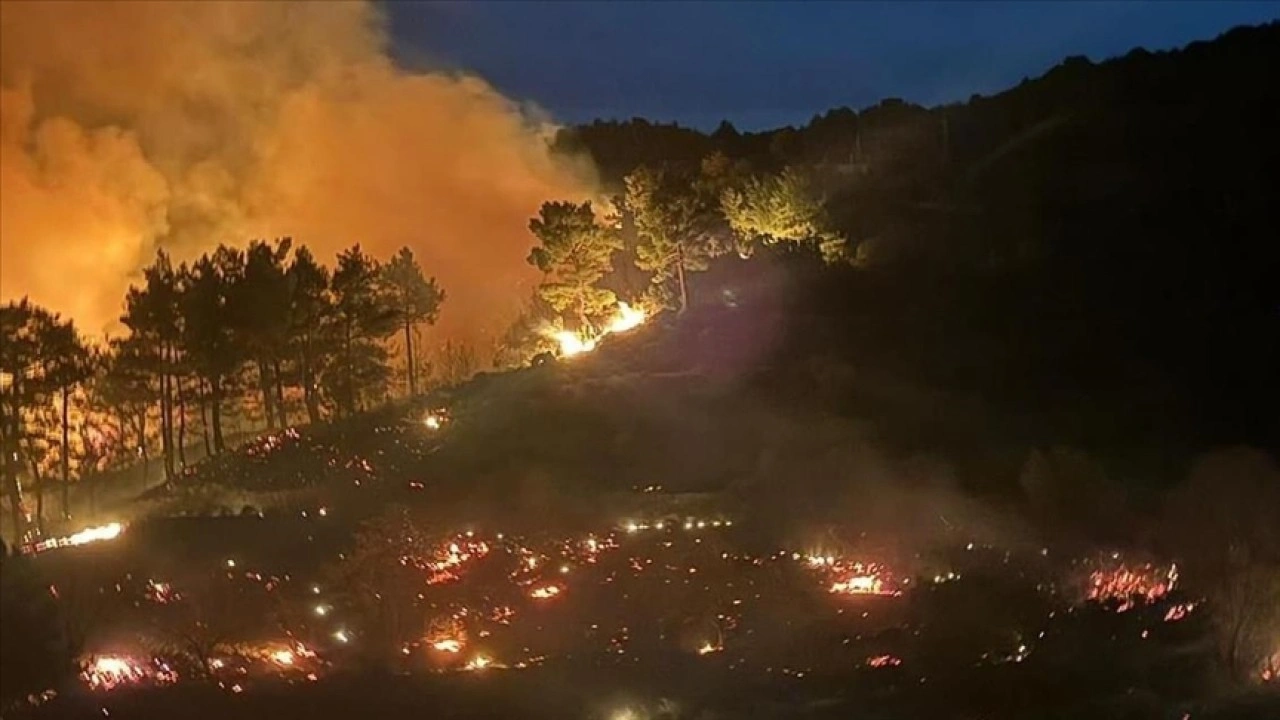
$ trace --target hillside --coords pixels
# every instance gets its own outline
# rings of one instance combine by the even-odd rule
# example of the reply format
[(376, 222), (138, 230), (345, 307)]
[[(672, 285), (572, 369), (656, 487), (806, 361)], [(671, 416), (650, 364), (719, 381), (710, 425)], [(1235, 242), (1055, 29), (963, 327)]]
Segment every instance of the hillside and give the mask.
[[(721, 151), (763, 172), (787, 165), (805, 167), (821, 181), (831, 215), (858, 248), (861, 272), (797, 272), (788, 303), (815, 322), (790, 337), (824, 337), (826, 351), (911, 383), (977, 396), (1028, 422), (1030, 441), (1084, 443), (1103, 452), (1143, 446), (1153, 455), (1240, 441), (1280, 448), (1280, 388), (1272, 379), (1280, 361), (1280, 246), (1276, 245), (1279, 141), (1276, 131), (1280, 92), (1274, 83), (1231, 82), (1280, 63), (1280, 23), (1229, 31), (1215, 40), (1160, 54), (1140, 50), (1097, 64), (1076, 57), (1003, 93), (930, 110), (891, 100), (864, 111), (835, 108), (802, 127), (741, 135), (725, 124), (712, 135), (642, 120), (588, 125), (564, 132), (561, 145), (588, 151), (612, 183), (637, 164), (689, 166), (710, 152)], [(715, 302), (714, 293), (703, 292), (694, 301)]]

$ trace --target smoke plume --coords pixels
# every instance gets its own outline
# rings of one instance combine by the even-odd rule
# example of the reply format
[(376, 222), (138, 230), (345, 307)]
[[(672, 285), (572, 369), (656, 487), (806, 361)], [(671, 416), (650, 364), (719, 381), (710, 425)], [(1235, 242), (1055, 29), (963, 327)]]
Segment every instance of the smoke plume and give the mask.
[(537, 277), (523, 260), (530, 245), (526, 222), (546, 199), (583, 199), (593, 194), (588, 167), (553, 156), (544, 141), (546, 130), (478, 77), (401, 70), (389, 57), (382, 17), (369, 3), (41, 3), (0, 4), (0, 299), (25, 296), (72, 317), (87, 334), (98, 335), (119, 317), (124, 290), (160, 246), (182, 261), (214, 246), (289, 235), (332, 265), (335, 252), (356, 242), (382, 260), (406, 244), (448, 292), (438, 333), (485, 343), (502, 329)]

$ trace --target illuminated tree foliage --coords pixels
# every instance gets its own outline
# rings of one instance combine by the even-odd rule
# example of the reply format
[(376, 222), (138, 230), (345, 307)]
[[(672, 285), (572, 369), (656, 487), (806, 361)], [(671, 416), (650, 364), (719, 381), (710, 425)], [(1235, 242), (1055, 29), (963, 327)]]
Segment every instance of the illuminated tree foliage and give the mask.
[(706, 271), (710, 261), (718, 252), (711, 231), (711, 216), (715, 208), (705, 195), (698, 192), (698, 186), (670, 173), (641, 166), (625, 178), (626, 191), (624, 205), (633, 218), (638, 239), (635, 262), (637, 267), (652, 274), (651, 283), (656, 295), (666, 304), (673, 283), (679, 311), (683, 312), (689, 304), (688, 273)]
[(562, 202), (544, 203), (537, 217), (530, 221), (529, 228), (540, 244), (532, 249), (526, 260), (545, 274), (545, 279), (538, 289), (539, 295), (557, 312), (571, 314), (581, 328), (588, 328), (616, 305), (617, 299), (613, 291), (597, 287), (600, 280), (612, 270), (612, 255), (623, 247), (617, 229), (599, 221), (589, 201), (581, 204)]
[(804, 175), (790, 167), (776, 175), (759, 176), (748, 179), (739, 188), (727, 187), (721, 196), (721, 207), (730, 225), (742, 243), (739, 251), (748, 255), (752, 244), (758, 241), (768, 244), (780, 243), (815, 243), (825, 260), (833, 263), (845, 254), (846, 240), (831, 229), (823, 204)]
[(389, 304), (395, 312), (397, 321), (403, 329), (409, 394), (414, 395), (418, 394), (417, 368), (413, 338), (415, 326), (422, 324), (434, 324), (445, 297), (444, 291), (439, 288), (434, 277), (427, 279), (409, 247), (403, 247), (382, 269)]

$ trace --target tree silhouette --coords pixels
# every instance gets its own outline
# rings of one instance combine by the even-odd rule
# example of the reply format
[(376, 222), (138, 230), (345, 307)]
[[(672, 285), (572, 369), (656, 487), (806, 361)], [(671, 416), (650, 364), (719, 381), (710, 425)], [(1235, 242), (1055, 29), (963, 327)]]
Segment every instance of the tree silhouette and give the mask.
[(360, 408), (364, 397), (384, 393), (389, 371), (387, 365), (387, 352), (381, 343), (398, 329), (397, 315), (389, 305), (381, 283), (380, 267), (376, 260), (362, 252), (358, 244), (338, 255), (338, 263), (332, 277), (333, 311), (334, 330), (339, 350), (325, 377), (341, 415), (350, 415)]
[(44, 367), (43, 380), (50, 391), (58, 396), (61, 428), (59, 451), (61, 474), (61, 515), (64, 520), (69, 518), (70, 451), (69, 433), (70, 429), (69, 416), (72, 389), (89, 378), (93, 370), (90, 352), (81, 340), (71, 321), (63, 322), (55, 315), (43, 328), (42, 336), (38, 340)]
[(144, 285), (140, 287), (131, 286), (126, 297), (124, 314), (120, 319), (140, 342), (138, 359), (144, 361), (159, 381), (160, 430), (165, 480), (174, 478), (174, 442), (172, 422), (173, 380), (178, 358), (178, 345), (183, 331), (178, 306), (179, 294), (178, 277), (167, 254), (160, 250), (152, 264), (144, 270)]
[(286, 238), (273, 244), (260, 241), (251, 242), (244, 254), (243, 271), (231, 288), (229, 304), (246, 357), (255, 362), (267, 429), (288, 425), (281, 373), (281, 361), (286, 351), (290, 332), (289, 313), (290, 290), (284, 262), (292, 243)]
[(325, 267), (316, 262), (310, 250), (304, 246), (299, 246), (286, 272), (289, 291), (289, 329), (291, 353), (297, 364), (298, 380), (302, 387), (305, 405), (310, 423), (320, 423), (319, 378), (325, 367), (325, 361), (328, 356), (326, 328), (331, 319), (333, 308), (329, 292), (329, 272)]
[(222, 424), (223, 405), (230, 382), (241, 366), (244, 354), (242, 346), (234, 335), (234, 319), (226, 310), (232, 299), (233, 288), (243, 273), (244, 257), (240, 252), (220, 246), (213, 255), (204, 254), (189, 268), (184, 267), (181, 276), (179, 303), (183, 320), (182, 343), (189, 365), (209, 388), (212, 443), (213, 453), (221, 453), (226, 449)]
[(434, 324), (446, 294), (438, 287), (434, 277), (427, 279), (409, 248), (403, 247), (382, 269), (384, 283), (389, 305), (393, 308), (399, 325), (403, 328), (409, 390), (410, 396), (418, 394), (413, 328), (420, 323)]

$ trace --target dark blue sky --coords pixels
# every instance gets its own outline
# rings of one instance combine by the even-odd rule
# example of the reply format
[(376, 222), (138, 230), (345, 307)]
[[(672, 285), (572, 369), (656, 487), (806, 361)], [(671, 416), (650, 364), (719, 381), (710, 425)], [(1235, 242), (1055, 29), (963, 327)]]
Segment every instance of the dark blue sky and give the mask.
[(615, 1), (545, 2), (510, 0), (503, 2), (391, 3), (387, 6), (397, 53), (406, 64), (465, 69), (480, 74), (513, 98), (535, 102), (561, 121), (640, 117), (710, 128), (726, 117), (743, 130), (806, 122), (813, 114), (841, 104), (860, 109), (890, 95), (929, 105), (995, 92), (1043, 72), (1068, 55), (1085, 55), (1096, 61), (1120, 54), (1137, 45), (1161, 50), (1212, 37), (1233, 26), (1280, 18), (1280, 2), (1034, 2), (1006, 3), (924, 2), (635, 2)]

